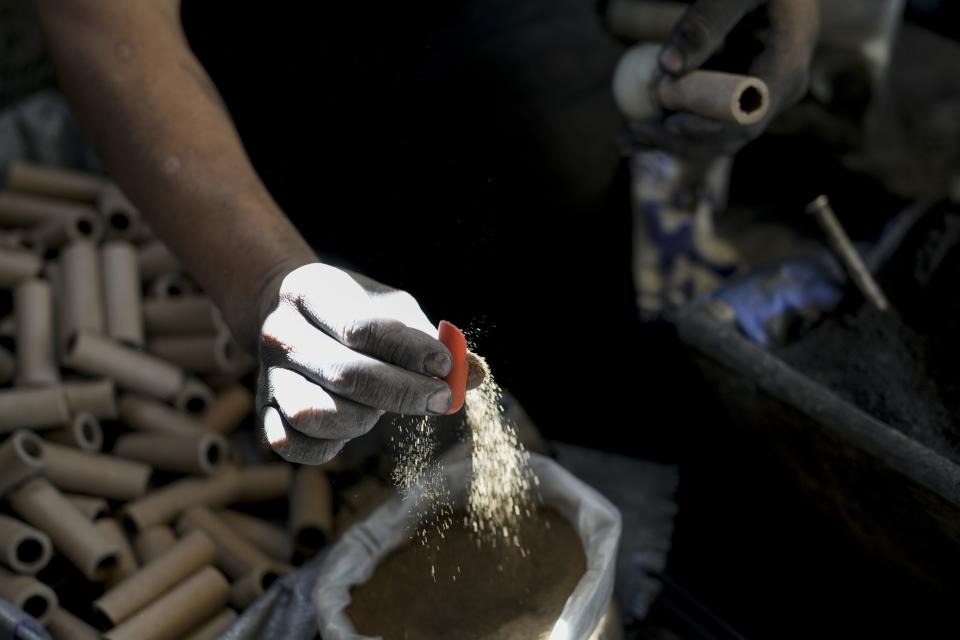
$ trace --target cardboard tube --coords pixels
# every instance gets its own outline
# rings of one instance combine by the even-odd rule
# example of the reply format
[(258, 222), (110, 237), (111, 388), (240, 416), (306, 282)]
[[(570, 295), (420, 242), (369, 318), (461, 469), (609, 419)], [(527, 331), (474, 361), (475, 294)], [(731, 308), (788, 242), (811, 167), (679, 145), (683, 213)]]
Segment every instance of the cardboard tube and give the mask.
[(240, 472), (231, 468), (219, 474), (203, 479), (186, 478), (170, 483), (162, 488), (124, 506), (123, 510), (125, 522), (129, 528), (140, 531), (155, 525), (166, 524), (173, 520), (184, 510), (197, 505), (222, 506), (232, 502), (240, 489)]
[(0, 288), (11, 288), (20, 281), (35, 277), (40, 271), (43, 265), (40, 257), (25, 249), (5, 248), (0, 248)]
[(216, 563), (228, 576), (237, 581), (252, 571), (276, 565), (267, 555), (239, 535), (228, 525), (207, 507), (197, 506), (186, 510), (177, 521), (176, 529), (182, 535), (195, 531), (202, 531), (208, 535), (217, 548)]
[(200, 424), (207, 430), (225, 435), (231, 433), (254, 411), (254, 396), (246, 387), (238, 383), (219, 393), (210, 407), (200, 420)]
[(101, 248), (101, 260), (104, 288), (107, 334), (113, 339), (123, 344), (134, 347), (141, 347), (144, 343), (144, 330), (141, 306), (141, 286), (139, 272), (139, 262), (135, 248), (128, 242), (116, 240), (104, 244)]
[(0, 386), (8, 384), (13, 379), (15, 370), (15, 356), (8, 350), (2, 346), (0, 346)]
[(48, 442), (45, 447), (46, 467), (47, 479), (61, 490), (106, 498), (111, 500), (128, 501), (145, 495), (152, 470), (148, 465), (108, 455), (87, 452)]
[(103, 445), (103, 431), (99, 421), (93, 415), (81, 412), (74, 415), (70, 425), (64, 428), (50, 431), (44, 434), (44, 439), (48, 442), (70, 446), (87, 452), (99, 452)]
[(173, 401), (174, 406), (181, 411), (193, 415), (200, 416), (204, 414), (214, 401), (215, 397), (213, 391), (206, 385), (198, 380), (191, 378), (186, 379), (186, 380)]
[(85, 202), (93, 202), (106, 183), (106, 179), (93, 174), (24, 162), (14, 162), (7, 173), (7, 188), (16, 191)]
[(17, 385), (45, 385), (55, 383), (61, 379), (55, 355), (55, 342), (53, 292), (50, 283), (41, 279), (30, 279), (19, 282), (14, 292), (14, 302), (16, 318)]
[(99, 257), (95, 244), (87, 241), (78, 241), (66, 245), (60, 255), (60, 269), (63, 282), (62, 295), (62, 309), (61, 344), (67, 344), (79, 334), (98, 336), (104, 333), (105, 326)]
[(82, 204), (61, 199), (6, 191), (0, 194), (0, 226), (7, 228), (20, 228), (30, 230), (35, 230), (57, 220), (69, 219), (78, 212), (89, 212), (96, 216), (96, 212), (89, 207)]
[(233, 582), (231, 586), (229, 602), (232, 607), (241, 610), (245, 609), (267, 590), (280, 576), (275, 569), (269, 566), (262, 566), (256, 568), (241, 578)]
[(47, 458), (45, 448), (41, 440), (33, 433), (26, 431), (16, 431), (0, 447), (0, 497), (12, 491), (29, 479), (36, 476), (44, 470)]
[(143, 308), (145, 329), (148, 334), (185, 334), (196, 333), (207, 334), (216, 332), (221, 324), (215, 308), (210, 300), (206, 296), (192, 295), (177, 298), (165, 299), (149, 299), (144, 301)]
[(103, 223), (94, 210), (86, 207), (71, 207), (59, 212), (44, 223), (30, 230), (28, 236), (30, 244), (35, 247), (43, 247), (45, 251), (60, 248), (72, 242), (79, 241), (99, 242), (104, 233)]
[(164, 273), (154, 278), (148, 288), (148, 292), (151, 299), (160, 300), (164, 300), (177, 299), (184, 296), (193, 295), (198, 295), (198, 288), (188, 276), (179, 270), (175, 272)]
[(215, 334), (198, 334), (194, 335), (170, 335), (151, 338), (147, 343), (147, 351), (194, 373), (204, 374), (222, 372), (221, 364), (229, 361), (225, 354), (217, 354), (218, 349), (225, 350), (225, 345), (218, 341), (219, 336)]
[(207, 619), (226, 605), (229, 597), (229, 585), (221, 573), (211, 567), (205, 567), (157, 600), (120, 625), (104, 634), (105, 640), (180, 640), (185, 633)]
[(0, 597), (8, 600), (44, 625), (58, 605), (57, 597), (51, 588), (32, 577), (15, 575), (4, 571), (0, 571)]
[(163, 554), (177, 543), (177, 539), (170, 527), (163, 525), (156, 525), (143, 530), (136, 534), (134, 541), (134, 548), (142, 564), (146, 564), (151, 562)]
[(45, 387), (41, 388), (20, 388), (0, 391), (0, 433), (6, 433), (21, 428), (39, 429), (60, 427), (70, 423), (70, 414), (64, 394), (58, 387)]
[(280, 462), (271, 464), (239, 469), (238, 474), (237, 489), (233, 499), (237, 502), (257, 502), (275, 500), (287, 497), (292, 478), (292, 467), (286, 463)]
[(107, 581), (107, 585), (111, 587), (138, 571), (139, 566), (132, 547), (117, 520), (110, 518), (102, 518), (95, 521), (94, 525), (104, 537), (113, 543), (119, 550), (117, 566)]
[(109, 420), (116, 419), (118, 415), (116, 396), (116, 391), (113, 381), (108, 379), (97, 381), (85, 382), (66, 382), (62, 386), (66, 399), (66, 403), (70, 411), (74, 413), (84, 412), (92, 415), (100, 420)]
[(311, 466), (300, 466), (295, 473), (290, 495), (290, 532), (297, 550), (304, 556), (312, 556), (333, 537), (333, 511), (331, 485), (326, 475), (321, 469)]
[(229, 446), (225, 438), (218, 434), (202, 431), (191, 433), (132, 433), (121, 435), (117, 440), (112, 451), (114, 455), (146, 463), (157, 469), (175, 473), (201, 475), (211, 475), (222, 469), (228, 458)]
[(100, 192), (97, 197), (96, 206), (106, 224), (108, 238), (128, 240), (133, 239), (137, 234), (141, 217), (138, 211), (120, 189), (114, 183), (108, 183)]
[(100, 640), (101, 637), (100, 632), (81, 620), (65, 609), (61, 608), (56, 609), (51, 616), (47, 623), (47, 629), (54, 640)]
[(162, 242), (154, 240), (140, 247), (138, 253), (141, 278), (145, 281), (149, 281), (165, 273), (179, 271), (182, 267), (176, 258)]
[(180, 540), (164, 553), (118, 584), (113, 586), (94, 602), (93, 606), (98, 616), (102, 618), (106, 626), (114, 626), (122, 623), (197, 572), (211, 564), (216, 556), (216, 547), (212, 540), (202, 531), (194, 531)]
[(47, 565), (52, 555), (52, 547), (49, 537), (44, 533), (12, 517), (0, 515), (0, 560), (7, 567), (15, 573), (32, 575)]
[(689, 5), (684, 2), (628, 0), (611, 0), (607, 6), (606, 23), (609, 30), (616, 36), (624, 40), (636, 42), (663, 42), (667, 40)]
[(138, 431), (162, 433), (175, 433), (196, 434), (202, 431), (200, 423), (189, 415), (151, 398), (130, 394), (126, 394), (119, 399), (119, 419), (125, 426)]
[(685, 111), (718, 121), (744, 125), (756, 124), (765, 117), (769, 108), (769, 89), (764, 81), (756, 77), (710, 71), (696, 70), (677, 78), (663, 77), (657, 85), (657, 95), (663, 108), (673, 111)]
[(87, 374), (112, 378), (121, 388), (142, 393), (165, 400), (171, 400), (181, 391), (185, 383), (185, 375), (182, 370), (153, 356), (136, 351), (101, 336), (81, 334), (73, 338), (68, 344), (66, 361), (70, 367)]
[(214, 512), (219, 517), (239, 535), (275, 560), (282, 562), (288, 562), (292, 554), (291, 540), (286, 531), (282, 528), (259, 518), (244, 513), (226, 509), (219, 509)]
[(14, 511), (26, 521), (46, 533), (50, 538), (55, 548), (62, 554), (90, 580), (101, 581), (107, 579), (118, 563), (119, 548), (108, 539), (52, 485), (45, 478), (34, 478), (7, 496)]
[(104, 499), (97, 497), (74, 494), (63, 494), (77, 509), (92, 521), (105, 517), (110, 513), (109, 503)]
[(225, 608), (219, 613), (186, 635), (182, 640), (217, 640), (223, 632), (227, 630), (237, 618), (237, 614), (233, 609)]

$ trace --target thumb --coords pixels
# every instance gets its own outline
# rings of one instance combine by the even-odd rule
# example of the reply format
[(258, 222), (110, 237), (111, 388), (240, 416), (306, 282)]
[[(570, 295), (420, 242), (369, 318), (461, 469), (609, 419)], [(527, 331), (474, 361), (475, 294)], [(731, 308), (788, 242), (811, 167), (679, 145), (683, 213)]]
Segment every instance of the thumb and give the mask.
[(683, 15), (661, 50), (659, 61), (664, 72), (673, 75), (679, 75), (697, 69), (719, 50), (727, 36), (745, 15), (760, 5), (760, 0), (697, 0)]

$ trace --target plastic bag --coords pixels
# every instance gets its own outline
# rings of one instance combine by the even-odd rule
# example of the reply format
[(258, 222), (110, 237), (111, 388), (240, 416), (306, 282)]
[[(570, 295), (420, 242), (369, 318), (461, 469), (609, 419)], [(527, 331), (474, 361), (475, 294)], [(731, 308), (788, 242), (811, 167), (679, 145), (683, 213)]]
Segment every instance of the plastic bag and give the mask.
[[(550, 636), (550, 640), (585, 640), (599, 625), (613, 593), (617, 552), (621, 531), (621, 515), (611, 502), (550, 459), (531, 453), (530, 464), (539, 481), (539, 491), (545, 506), (553, 507), (573, 524), (583, 542), (588, 569), (568, 599)], [(417, 510), (410, 508), (420, 496), (415, 489), (405, 500), (396, 496), (376, 510), (365, 520), (353, 526), (329, 552), (318, 574), (314, 594), (319, 631), (324, 640), (370, 640), (356, 632), (346, 613), (352, 587), (367, 582), (382, 559), (391, 552), (409, 542), (412, 526), (416, 524)], [(470, 466), (468, 461), (444, 467), (443, 473), (456, 504), (463, 505)]]

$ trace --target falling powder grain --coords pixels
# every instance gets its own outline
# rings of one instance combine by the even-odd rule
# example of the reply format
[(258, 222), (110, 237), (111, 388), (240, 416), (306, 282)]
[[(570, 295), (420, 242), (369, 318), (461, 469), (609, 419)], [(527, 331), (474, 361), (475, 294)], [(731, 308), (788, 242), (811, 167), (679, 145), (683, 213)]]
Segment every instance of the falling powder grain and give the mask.
[(530, 467), (527, 453), (519, 441), (514, 428), (503, 418), (502, 391), (495, 381), (485, 361), (477, 356), (485, 375), (481, 386), (467, 392), (465, 406), (467, 423), (472, 439), (472, 470), (467, 499), (467, 516), (471, 529), (483, 540), (494, 542), (499, 538), (520, 547), (516, 532), (523, 518), (529, 518), (533, 510), (533, 488), (538, 482)]

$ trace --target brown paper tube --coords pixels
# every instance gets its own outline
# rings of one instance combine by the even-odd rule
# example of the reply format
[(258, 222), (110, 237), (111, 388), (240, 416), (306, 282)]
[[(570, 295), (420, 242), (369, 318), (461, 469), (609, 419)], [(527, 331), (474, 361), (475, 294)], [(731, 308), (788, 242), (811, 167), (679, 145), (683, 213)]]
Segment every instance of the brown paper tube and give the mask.
[(14, 293), (14, 302), (16, 318), (16, 339), (17, 385), (44, 385), (58, 382), (60, 378), (59, 369), (55, 359), (53, 291), (50, 283), (41, 279), (28, 279), (20, 282), (16, 287)]
[(238, 486), (234, 498), (236, 502), (257, 502), (275, 500), (287, 497), (292, 478), (292, 467), (288, 464), (283, 462), (247, 468), (238, 470)]
[(662, 106), (668, 110), (689, 112), (718, 121), (746, 125), (757, 123), (765, 117), (769, 107), (769, 91), (766, 85), (760, 78), (712, 71), (701, 71), (697, 70), (677, 78), (663, 77), (657, 85), (657, 95)]
[(87, 452), (54, 443), (48, 443), (44, 446), (46, 462), (46, 476), (55, 486), (64, 491), (101, 497), (112, 500), (125, 501), (134, 499), (145, 495), (152, 470), (148, 465), (108, 455)]
[(254, 406), (254, 396), (243, 384), (235, 384), (217, 395), (213, 403), (200, 420), (201, 425), (207, 430), (223, 434), (231, 433), (252, 413)]
[(224, 354), (217, 354), (218, 349), (225, 349), (224, 345), (218, 342), (219, 336), (215, 334), (197, 334), (195, 335), (176, 335), (160, 336), (152, 338), (147, 342), (147, 351), (189, 371), (202, 374), (221, 372), (221, 364), (229, 362)]
[(16, 323), (15, 316), (11, 313), (0, 319), (0, 336), (13, 339), (15, 338), (16, 328)]
[(44, 439), (48, 442), (65, 445), (89, 452), (99, 452), (103, 445), (103, 431), (99, 421), (93, 415), (86, 413), (79, 413), (74, 415), (70, 425), (64, 428), (50, 431), (44, 434)]
[(78, 212), (88, 212), (96, 216), (96, 212), (89, 207), (78, 203), (61, 199), (13, 192), (0, 192), (0, 226), (27, 229), (29, 233), (54, 221), (69, 219)]
[(162, 242), (154, 240), (140, 247), (138, 253), (141, 278), (145, 281), (149, 281), (165, 273), (179, 271), (181, 267), (177, 259)]
[(297, 550), (307, 557), (313, 555), (333, 537), (333, 511), (331, 485), (324, 471), (312, 466), (301, 466), (295, 471), (290, 496), (290, 532)]
[(40, 271), (43, 265), (40, 257), (25, 249), (0, 248), (0, 288), (11, 288), (20, 281), (35, 277)]
[(252, 571), (261, 567), (271, 567), (277, 564), (261, 551), (236, 533), (233, 529), (206, 507), (198, 506), (185, 511), (177, 521), (176, 528), (181, 535), (194, 531), (202, 531), (208, 535), (217, 548), (216, 563), (228, 576), (237, 581)]
[(48, 564), (52, 554), (52, 549), (49, 537), (44, 533), (12, 517), (0, 515), (0, 561), (15, 573), (32, 575)]
[(46, 452), (42, 441), (33, 433), (25, 431), (16, 431), (0, 447), (0, 496), (7, 494), (30, 478), (34, 477), (44, 470), (46, 461)]
[(153, 603), (140, 611), (125, 622), (104, 634), (105, 640), (180, 640), (185, 634), (225, 606), (229, 597), (229, 586), (223, 575), (215, 569), (206, 567), (187, 579)]
[(181, 411), (196, 416), (202, 416), (212, 404), (215, 400), (215, 396), (212, 390), (208, 386), (196, 379), (188, 378), (173, 401), (174, 406)]
[(111, 183), (106, 186), (99, 194), (96, 202), (96, 206), (107, 226), (107, 237), (115, 239), (133, 239), (137, 233), (141, 217), (138, 211), (117, 186)]
[(47, 630), (54, 640), (100, 640), (101, 636), (100, 632), (92, 627), (63, 608), (57, 608), (50, 617), (47, 623)]
[(13, 379), (15, 370), (15, 356), (8, 350), (2, 346), (0, 346), (0, 385), (6, 385)]
[(153, 279), (148, 288), (148, 293), (151, 299), (158, 300), (174, 300), (184, 296), (193, 296), (198, 295), (198, 288), (190, 278), (184, 272), (178, 271), (176, 272), (164, 273)]
[(102, 533), (53, 486), (45, 478), (34, 478), (8, 496), (8, 501), (15, 512), (30, 524), (45, 532), (50, 538), (55, 548), (62, 554), (90, 580), (101, 581), (107, 578), (117, 565), (119, 552), (117, 546), (104, 537)]
[(150, 464), (153, 468), (176, 473), (200, 475), (211, 475), (222, 469), (228, 458), (229, 446), (225, 438), (217, 434), (201, 431), (192, 434), (184, 433), (132, 433), (121, 435), (117, 440), (112, 451), (114, 455)]
[(119, 419), (125, 426), (138, 431), (164, 433), (175, 433), (196, 434), (202, 431), (200, 423), (189, 415), (151, 398), (130, 394), (125, 394), (120, 399), (118, 404), (119, 412)]
[(8, 189), (59, 198), (88, 202), (94, 202), (106, 183), (105, 179), (94, 174), (24, 162), (14, 162), (8, 171), (6, 185)]
[[(103, 223), (94, 210), (86, 207), (73, 207), (57, 214), (44, 223), (35, 228), (31, 229), (27, 237), (31, 246), (39, 253), (60, 248), (75, 241), (83, 241), (98, 242), (103, 236), (104, 232)], [(43, 247), (43, 252), (36, 250)]]
[(182, 640), (215, 640), (234, 623), (238, 615), (233, 609), (227, 608), (186, 635)]
[(198, 571), (211, 564), (216, 559), (216, 548), (214, 542), (203, 531), (195, 531), (178, 541), (167, 551), (121, 582), (111, 587), (108, 591), (95, 601), (93, 605), (98, 617), (102, 618), (106, 628), (120, 624)]
[(77, 509), (92, 521), (108, 516), (110, 512), (109, 504), (105, 499), (96, 497), (74, 494), (63, 494)]
[(21, 428), (53, 428), (70, 424), (70, 414), (63, 391), (57, 387), (46, 387), (44, 388), (23, 388), (0, 391), (0, 433), (5, 433)]
[(228, 504), (234, 500), (240, 488), (240, 473), (232, 468), (209, 478), (202, 479), (186, 478), (170, 483), (162, 488), (124, 506), (123, 511), (126, 525), (131, 529), (141, 531), (151, 526), (170, 523), (184, 510), (196, 505), (221, 506)]
[(663, 42), (667, 40), (689, 5), (682, 2), (623, 0), (611, 0), (607, 6), (606, 23), (609, 30), (617, 37), (631, 42)]
[(0, 571), (0, 598), (4, 598), (38, 620), (41, 624), (45, 624), (58, 605), (57, 597), (51, 588), (32, 577), (15, 575), (4, 571)]
[(191, 295), (178, 298), (164, 299), (148, 299), (144, 301), (143, 308), (145, 329), (148, 334), (182, 334), (199, 333), (203, 334), (216, 333), (221, 323), (215, 308), (210, 300), (204, 296)]
[(241, 610), (245, 609), (267, 590), (280, 576), (275, 569), (267, 565), (256, 568), (241, 578), (233, 582), (230, 593), (230, 605), (235, 608)]
[(71, 339), (79, 334), (99, 336), (104, 333), (105, 326), (99, 257), (95, 244), (87, 241), (76, 241), (65, 246), (60, 255), (60, 269), (62, 281), (62, 299), (58, 300), (62, 308), (60, 334), (61, 344), (67, 344)]
[(141, 289), (138, 260), (136, 250), (130, 243), (118, 240), (105, 243), (101, 248), (101, 262), (103, 278), (107, 333), (113, 339), (128, 346), (141, 347), (144, 343), (144, 331), (141, 307)]
[(172, 400), (182, 389), (185, 382), (185, 375), (182, 370), (151, 355), (142, 353), (100, 336), (81, 334), (72, 339), (68, 344), (66, 363), (74, 369), (85, 374), (112, 378), (123, 389), (142, 393), (165, 400)]
[(108, 586), (112, 587), (138, 571), (139, 565), (129, 541), (121, 528), (119, 522), (111, 518), (102, 518), (95, 521), (94, 525), (104, 537), (113, 543), (119, 550), (118, 562), (114, 571), (106, 582)]
[(292, 551), (291, 542), (287, 532), (280, 527), (263, 520), (244, 513), (226, 509), (219, 509), (214, 512), (235, 531), (242, 537), (272, 558), (278, 561), (286, 562), (290, 560)]
[(100, 420), (109, 420), (117, 418), (118, 414), (116, 398), (116, 391), (113, 381), (108, 379), (86, 382), (66, 382), (62, 386), (70, 412), (77, 413), (82, 412), (90, 414)]
[(156, 525), (148, 528), (136, 534), (134, 541), (134, 548), (142, 564), (146, 564), (153, 561), (175, 545), (177, 543), (177, 539), (170, 527), (163, 525)]

